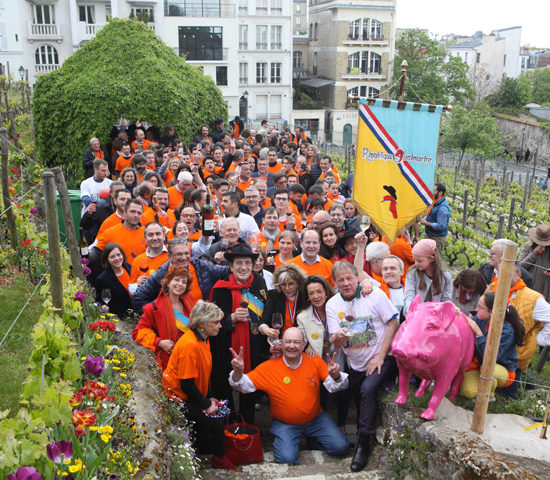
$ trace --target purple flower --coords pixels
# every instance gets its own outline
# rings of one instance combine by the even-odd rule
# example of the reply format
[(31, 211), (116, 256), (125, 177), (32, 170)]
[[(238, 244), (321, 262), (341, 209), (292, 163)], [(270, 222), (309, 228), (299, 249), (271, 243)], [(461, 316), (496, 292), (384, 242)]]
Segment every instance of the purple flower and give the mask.
[(79, 291), (75, 293), (75, 300), (80, 302), (83, 303), (86, 299), (86, 294), (80, 291)]
[(90, 268), (85, 266), (83, 268), (83, 272), (85, 276), (88, 276), (92, 272)]
[(51, 444), (47, 444), (46, 448), (47, 450), (47, 457), (54, 463), (62, 463), (66, 460), (71, 459), (73, 455), (73, 447), (72, 442), (68, 441), (58, 441)]
[(88, 258), (84, 257), (81, 257), (81, 263), (84, 265), (88, 265), (90, 263)]
[(117, 474), (110, 474), (108, 478), (108, 480), (118, 480), (119, 478)]
[(98, 376), (102, 374), (105, 370), (103, 358), (101, 356), (93, 357), (87, 354), (84, 364), (84, 368), (87, 373), (93, 376)]
[(38, 211), (39, 210), (35, 207), (32, 207), (30, 210), (30, 214), (33, 215), (37, 213)]
[(42, 478), (41, 474), (37, 472), (36, 468), (32, 466), (26, 466), (18, 468), (17, 473), (10, 473), (8, 476), (8, 480), (41, 480)]

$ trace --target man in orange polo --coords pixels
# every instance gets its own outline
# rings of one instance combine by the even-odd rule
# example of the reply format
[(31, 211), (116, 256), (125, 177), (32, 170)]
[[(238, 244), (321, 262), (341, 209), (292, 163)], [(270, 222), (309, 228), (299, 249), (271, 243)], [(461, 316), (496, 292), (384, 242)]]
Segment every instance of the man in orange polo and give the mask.
[(105, 219), (100, 226), (96, 238), (98, 238), (104, 232), (111, 227), (122, 223), (124, 219), (124, 214), (126, 203), (131, 199), (131, 195), (129, 191), (125, 189), (121, 189), (116, 191), (114, 197), (114, 203), (116, 207), (115, 212)]
[(236, 390), (243, 393), (250, 393), (261, 390), (268, 394), (270, 402), (271, 432), (275, 437), (274, 444), (274, 458), (277, 463), (299, 464), (298, 449), (300, 437), (304, 435), (315, 440), (328, 455), (341, 456), (347, 452), (349, 445), (348, 440), (335, 424), (331, 417), (322, 410), (320, 403), (320, 388), (322, 383), (329, 392), (335, 392), (347, 388), (347, 374), (340, 371), (339, 365), (334, 361), (335, 357), (327, 356), (327, 363), (318, 356), (308, 357), (303, 351), (306, 345), (304, 337), (300, 329), (292, 326), (284, 332), (282, 342), (282, 355), (262, 363), (247, 374), (243, 374), (244, 364), (242, 349), (238, 353), (231, 349), (233, 356), (231, 364), (233, 369), (229, 376), (229, 383)]
[(142, 218), (142, 224), (146, 225), (151, 222), (157, 222), (167, 229), (171, 229), (177, 220), (173, 211), (169, 209), (169, 197), (167, 188), (160, 187), (155, 189), (153, 194), (152, 201), (153, 207), (147, 207), (144, 212)]
[(314, 230), (306, 230), (302, 233), (301, 242), (302, 253), (288, 262), (295, 264), (301, 268), (308, 276), (315, 275), (319, 275), (326, 279), (334, 287), (334, 282), (332, 276), (332, 262), (318, 255), (320, 247), (320, 240), (319, 233)]
[(183, 169), (178, 175), (176, 185), (168, 188), (169, 200), (169, 208), (174, 211), (181, 203), (183, 199), (183, 194), (187, 189), (192, 188), (193, 180), (193, 175), (189, 172)]
[(148, 150), (152, 141), (145, 139), (145, 135), (144, 131), (140, 128), (135, 129), (135, 140), (131, 143), (132, 151), (136, 152), (135, 151), (137, 146), (140, 145), (143, 147), (143, 151)]

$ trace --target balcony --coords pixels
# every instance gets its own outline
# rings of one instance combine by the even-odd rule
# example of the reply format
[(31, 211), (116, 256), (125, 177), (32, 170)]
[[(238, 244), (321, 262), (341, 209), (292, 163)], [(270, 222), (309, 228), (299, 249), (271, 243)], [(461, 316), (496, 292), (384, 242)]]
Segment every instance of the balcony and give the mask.
[(57, 64), (48, 64), (46, 65), (35, 65), (35, 71), (37, 75), (49, 73), (59, 68), (60, 68), (61, 65)]
[(348, 34), (347, 39), (344, 39), (342, 43), (347, 46), (381, 46), (381, 47), (389, 45), (387, 40), (385, 39), (383, 35), (378, 36), (374, 37), (363, 36), (359, 35), (360, 36), (355, 36)]
[(167, 0), (165, 3), (165, 16), (200, 17), (236, 18), (236, 7), (234, 3), (229, 0), (225, 0), (215, 4), (199, 0), (192, 1), (186, 0)]
[(105, 26), (105, 23), (97, 24), (91, 24), (83, 22), (78, 22), (74, 37), (77, 44), (81, 45), (85, 43), (95, 37), (98, 31)]
[(385, 80), (385, 76), (383, 74), (381, 70), (374, 72), (363, 71), (358, 67), (347, 67), (345, 74), (342, 74), (342, 79), (347, 80)]
[[(228, 59), (228, 52), (229, 48), (225, 48), (217, 49), (213, 52), (212, 50), (213, 56), (217, 58), (194, 59), (186, 58), (186, 63), (200, 63), (198, 64), (207, 63), (215, 63), (226, 62)], [(184, 53), (180, 52), (180, 47), (173, 47), (174, 52), (179, 56), (184, 57)]]
[(62, 41), (62, 37), (59, 33), (58, 24), (36, 24), (29, 20), (28, 25), (28, 41), (38, 41), (45, 40)]

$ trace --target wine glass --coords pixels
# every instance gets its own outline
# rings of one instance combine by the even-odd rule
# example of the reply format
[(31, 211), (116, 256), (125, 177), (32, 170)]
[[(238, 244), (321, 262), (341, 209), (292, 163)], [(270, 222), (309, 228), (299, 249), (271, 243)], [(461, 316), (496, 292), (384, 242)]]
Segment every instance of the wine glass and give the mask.
[(228, 249), (229, 245), (229, 240), (226, 238), (222, 238), (221, 241), (220, 247), (220, 251), (226, 252), (225, 251)]
[(92, 203), (97, 203), (98, 199), (98, 194), (94, 193), (92, 193), (91, 195), (90, 193), (90, 198)]
[[(282, 314), (280, 313), (274, 313), (273, 312), (272, 317), (271, 325), (273, 329), (278, 329), (278, 330), (282, 329), (283, 325), (283, 321)], [(282, 341), (277, 337), (278, 338), (268, 338), (268, 343), (272, 346), (281, 344)]]
[(148, 264), (143, 266), (143, 265), (139, 267), (141, 272), (144, 274), (146, 274), (148, 272), (149, 268)]
[(103, 289), (102, 292), (102, 297), (101, 297), (103, 302), (108, 305), (111, 300), (111, 293), (110, 289)]

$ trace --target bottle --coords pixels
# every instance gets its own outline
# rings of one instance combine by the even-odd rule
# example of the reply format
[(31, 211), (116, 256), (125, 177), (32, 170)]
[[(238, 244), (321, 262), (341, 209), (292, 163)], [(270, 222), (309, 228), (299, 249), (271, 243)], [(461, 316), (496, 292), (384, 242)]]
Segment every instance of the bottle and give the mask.
[(88, 249), (88, 245), (85, 235), (84, 237), (83, 229), (81, 226), (79, 229), (80, 236), (79, 239), (79, 246), (81, 257), (87, 258), (89, 253)]
[(211, 194), (209, 189), (207, 189), (207, 193), (206, 202), (202, 208), (201, 214), (202, 216), (202, 235), (206, 237), (207, 236), (214, 236), (214, 209), (211, 203)]

